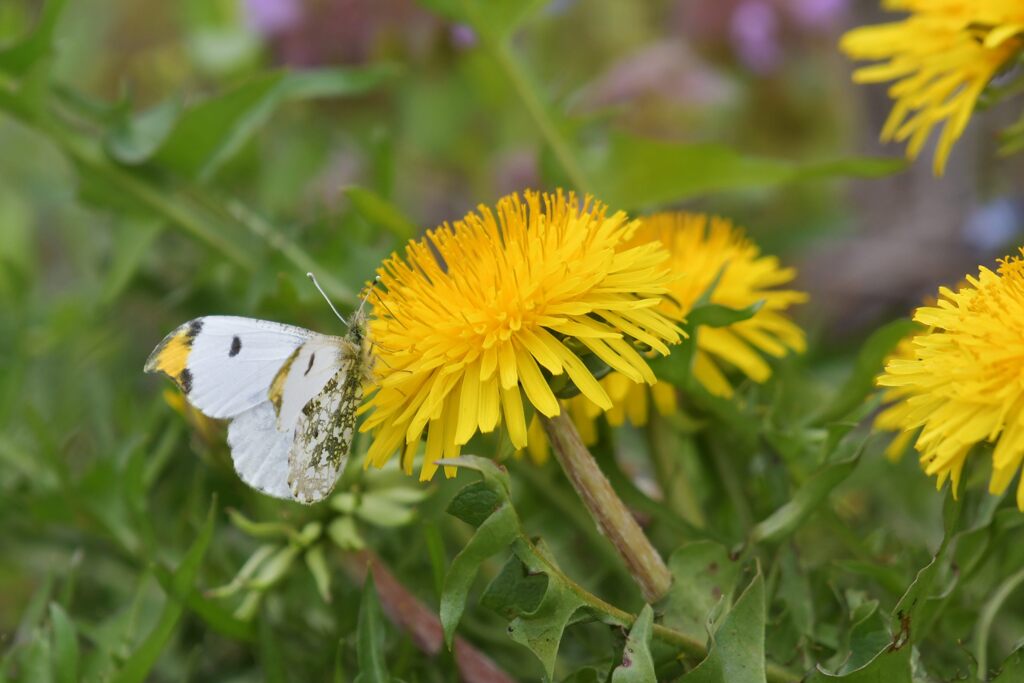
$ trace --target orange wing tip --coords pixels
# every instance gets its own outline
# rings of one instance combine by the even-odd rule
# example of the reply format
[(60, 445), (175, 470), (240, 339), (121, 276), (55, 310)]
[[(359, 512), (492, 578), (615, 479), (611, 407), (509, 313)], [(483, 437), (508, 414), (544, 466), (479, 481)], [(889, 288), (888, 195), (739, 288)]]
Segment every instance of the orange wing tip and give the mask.
[(145, 364), (144, 371), (148, 373), (162, 372), (172, 378), (186, 394), (190, 392), (192, 381), (191, 373), (187, 367), (189, 356), (195, 339), (201, 331), (203, 326), (202, 317), (191, 321), (180, 326), (165, 337), (157, 346), (150, 355)]

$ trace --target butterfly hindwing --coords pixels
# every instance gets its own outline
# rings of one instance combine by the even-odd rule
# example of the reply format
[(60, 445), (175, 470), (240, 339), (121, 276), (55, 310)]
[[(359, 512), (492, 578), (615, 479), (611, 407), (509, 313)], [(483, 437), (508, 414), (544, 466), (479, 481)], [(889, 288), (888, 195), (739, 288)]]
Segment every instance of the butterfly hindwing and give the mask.
[(331, 492), (345, 464), (355, 430), (356, 413), (362, 394), (362, 376), (359, 356), (355, 355), (344, 363), (318, 394), (304, 405), (296, 425), (288, 465), (288, 481), (292, 496), (300, 502), (308, 503), (323, 499)]

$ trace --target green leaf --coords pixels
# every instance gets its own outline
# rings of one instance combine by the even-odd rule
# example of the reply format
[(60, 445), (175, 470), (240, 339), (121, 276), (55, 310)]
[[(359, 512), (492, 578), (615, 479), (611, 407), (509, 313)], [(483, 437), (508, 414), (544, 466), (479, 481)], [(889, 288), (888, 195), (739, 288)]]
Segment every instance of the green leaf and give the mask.
[(67, 0), (46, 0), (38, 22), (32, 30), (23, 40), (0, 50), (0, 69), (15, 77), (22, 77), (41, 61), (53, 54), (54, 36), (58, 22)]
[[(229, 612), (213, 601), (205, 598), (199, 591), (194, 588), (183, 595), (178, 595), (185, 603), (191, 611), (202, 619), (214, 630), (233, 639), (244, 641), (253, 641), (256, 636), (252, 624), (236, 618)], [(154, 569), (154, 574), (165, 593), (174, 594), (173, 574), (164, 567), (157, 565)]]
[(376, 193), (369, 189), (356, 186), (348, 186), (343, 192), (357, 212), (365, 219), (372, 224), (385, 229), (392, 233), (397, 239), (403, 242), (416, 236), (418, 232), (417, 226), (396, 206)]
[(484, 481), (494, 485), (496, 491), (501, 492), (507, 497), (510, 491), (510, 479), (507, 469), (488, 458), (471, 455), (463, 455), (457, 458), (437, 460), (437, 464), (452, 467), (460, 467), (477, 471), (482, 475)]
[(826, 405), (811, 419), (811, 423), (818, 425), (840, 419), (858, 407), (875, 388), (875, 379), (882, 371), (885, 359), (902, 339), (920, 327), (910, 319), (899, 319), (883, 326), (870, 335), (859, 351), (855, 365), (851, 373), (833, 399)]
[(612, 683), (646, 683), (656, 680), (654, 661), (650, 649), (651, 638), (653, 626), (653, 608), (649, 605), (645, 605), (631, 628), (625, 644), (621, 663), (614, 671), (612, 677)]
[(21, 680), (34, 683), (52, 683), (54, 679), (51, 664), (51, 642), (41, 630), (34, 633), (22, 655), (21, 670)]
[(789, 501), (753, 528), (748, 536), (751, 543), (776, 543), (788, 537), (812, 514), (824, 503), (833, 489), (850, 475), (856, 467), (867, 441), (864, 437), (855, 448), (852, 455), (825, 464), (814, 473), (793, 496)]
[(806, 679), (806, 683), (825, 683), (831, 681), (846, 683), (912, 683), (911, 656), (912, 649), (908, 647), (891, 651), (887, 649), (882, 651), (869, 662), (857, 669), (840, 675), (830, 674), (819, 668)]
[(53, 646), (52, 656), (56, 683), (76, 683), (80, 680), (78, 674), (79, 658), (79, 647), (75, 626), (61, 606), (53, 601), (49, 607)]
[(288, 678), (286, 664), (283, 657), (280, 641), (274, 630), (272, 620), (265, 615), (259, 619), (259, 659), (263, 675), (263, 683), (288, 683)]
[(516, 552), (531, 574), (548, 573), (547, 589), (540, 603), (534, 611), (522, 613), (510, 622), (507, 632), (513, 640), (529, 648), (540, 659), (549, 681), (553, 679), (556, 657), (564, 631), (576, 612), (588, 605), (563, 578), (548, 571), (547, 565), (553, 564), (551, 560), (544, 562), (521, 541), (516, 544)]
[(736, 602), (735, 606), (727, 613), (711, 639), (708, 657), (682, 679), (688, 683), (763, 683), (766, 679), (766, 672), (764, 648), (765, 640), (765, 620), (766, 614), (764, 581), (759, 565), (756, 574), (748, 587)]
[(698, 640), (706, 638), (709, 613), (721, 602), (729, 602), (739, 576), (739, 563), (732, 559), (724, 546), (710, 541), (697, 541), (684, 545), (673, 552), (668, 561), (668, 567), (674, 579), (668, 594), (658, 606), (665, 625)]
[(491, 484), (481, 481), (464, 487), (449, 503), (446, 512), (477, 528), (498, 509), (506, 499)]
[(150, 161), (187, 176), (208, 179), (236, 155), (253, 135), (265, 125), (277, 108), (286, 102), (360, 94), (375, 88), (398, 73), (394, 65), (382, 64), (359, 68), (337, 68), (298, 72), (265, 73), (216, 97), (208, 99), (186, 110), (169, 126), (169, 120), (174, 112), (174, 104), (164, 105), (118, 127), (107, 141), (108, 154), (122, 163), (133, 164)]
[(498, 613), (510, 621), (523, 614), (535, 611), (539, 606), (547, 590), (549, 579), (546, 573), (532, 573), (515, 554), (510, 558), (501, 571), (490, 583), (481, 598), (481, 605)]
[(324, 552), (324, 548), (322, 544), (317, 544), (310, 548), (306, 553), (304, 557), (306, 564), (310, 571), (314, 579), (317, 589), (325, 603), (330, 603), (332, 600), (330, 588), (330, 572), (326, 560)]
[(204, 524), (195, 540), (172, 575), (173, 592), (168, 592), (163, 610), (157, 623), (142, 643), (132, 654), (118, 673), (113, 679), (114, 683), (142, 683), (146, 678), (170, 640), (184, 610), (184, 603), (176, 596), (186, 594), (193, 589), (194, 583), (203, 559), (213, 535), (216, 505), (215, 499), (210, 505)]
[(993, 681), (993, 683), (1015, 683), (1024, 680), (1024, 647), (1013, 652), (1001, 665), (999, 674)]
[(359, 671), (354, 683), (391, 683), (391, 677), (387, 668), (384, 653), (384, 641), (386, 633), (383, 615), (371, 570), (367, 575), (363, 589), (363, 594), (358, 615), (357, 634), (357, 655)]
[[(898, 649), (913, 645), (921, 641), (929, 631), (942, 605), (957, 582), (956, 572), (950, 567), (949, 556), (963, 506), (962, 500), (955, 500), (951, 492), (947, 492), (944, 508), (944, 537), (931, 562), (921, 569), (893, 611), (891, 630), (893, 634), (892, 649)], [(947, 576), (953, 576), (948, 585), (942, 588), (938, 594), (934, 593), (934, 586)]]
[(445, 577), (440, 604), (440, 616), (447, 646), (452, 647), (454, 633), (463, 613), (469, 590), (478, 572), (483, 561), (509, 546), (519, 533), (518, 520), (510, 504), (504, 503), (480, 524), (476, 532), (453, 560)]
[(715, 328), (728, 326), (752, 318), (763, 306), (765, 301), (761, 300), (743, 309), (736, 309), (717, 304), (708, 303), (694, 308), (686, 316), (685, 328), (689, 331), (693, 331), (702, 325)]
[(747, 157), (727, 147), (716, 144), (688, 144), (662, 141), (613, 132), (606, 147), (585, 157), (584, 162), (596, 184), (595, 193), (612, 206), (628, 210), (654, 205), (677, 202), (683, 199), (729, 190), (774, 187), (799, 180), (838, 177), (879, 177), (895, 173), (906, 166), (902, 159), (854, 158), (839, 161), (802, 163), (789, 160)]

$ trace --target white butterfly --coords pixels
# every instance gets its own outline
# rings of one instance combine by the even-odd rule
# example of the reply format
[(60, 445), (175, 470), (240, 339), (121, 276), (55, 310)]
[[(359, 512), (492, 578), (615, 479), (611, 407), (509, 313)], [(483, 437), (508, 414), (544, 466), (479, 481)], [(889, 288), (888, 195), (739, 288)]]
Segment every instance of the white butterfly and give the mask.
[(366, 322), (361, 306), (346, 323), (350, 331), (343, 337), (323, 335), (301, 328), (268, 321), (230, 316), (205, 316), (185, 323), (166, 336), (154, 350), (145, 364), (145, 372), (162, 372), (173, 379), (194, 407), (210, 418), (230, 420), (227, 437), (236, 471), (245, 483), (269, 495), (308, 504), (323, 500), (333, 489), (346, 460), (356, 427), (356, 412), (362, 397), (363, 384), (371, 378), (373, 357), (364, 347)]

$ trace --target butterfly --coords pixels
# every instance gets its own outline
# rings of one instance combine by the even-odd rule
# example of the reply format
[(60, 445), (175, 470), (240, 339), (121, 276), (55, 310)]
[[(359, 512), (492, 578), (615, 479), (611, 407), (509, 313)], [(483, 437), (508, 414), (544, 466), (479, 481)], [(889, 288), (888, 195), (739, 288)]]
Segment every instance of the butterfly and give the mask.
[[(173, 379), (191, 405), (210, 418), (229, 420), (227, 438), (235, 469), (245, 483), (271, 496), (312, 505), (330, 494), (344, 466), (355, 433), (356, 417), (364, 386), (372, 378), (373, 356), (366, 346), (366, 319), (362, 304), (347, 322), (327, 299), (329, 306), (348, 328), (346, 336), (331, 336), (276, 322), (232, 316), (204, 316), (185, 323), (166, 336), (151, 353), (144, 368), (147, 373), (163, 373)], [(307, 274), (326, 299), (313, 274)]]

